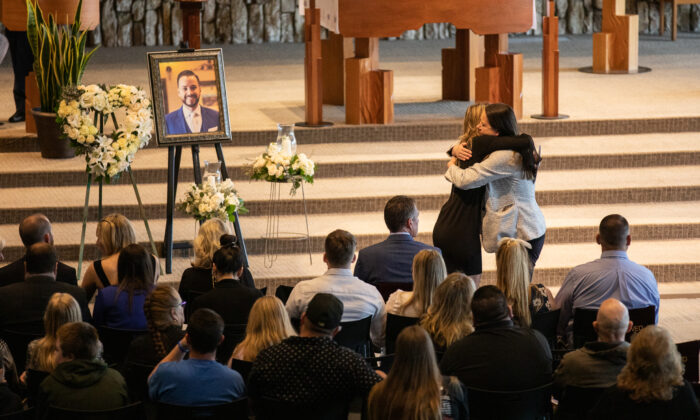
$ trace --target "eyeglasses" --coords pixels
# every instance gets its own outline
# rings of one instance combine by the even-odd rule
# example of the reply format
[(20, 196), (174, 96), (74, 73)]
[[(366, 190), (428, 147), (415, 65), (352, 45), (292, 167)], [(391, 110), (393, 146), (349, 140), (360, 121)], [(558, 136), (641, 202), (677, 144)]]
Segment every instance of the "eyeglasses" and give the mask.
[(183, 307), (188, 303), (186, 301), (182, 301), (176, 306)]

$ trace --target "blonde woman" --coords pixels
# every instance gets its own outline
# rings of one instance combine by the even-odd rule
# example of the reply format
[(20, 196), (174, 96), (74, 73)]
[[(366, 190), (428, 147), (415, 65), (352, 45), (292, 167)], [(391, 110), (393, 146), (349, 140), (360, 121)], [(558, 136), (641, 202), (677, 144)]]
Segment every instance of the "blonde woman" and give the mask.
[(418, 318), (426, 313), (433, 300), (433, 296), (437, 287), (445, 278), (447, 274), (445, 264), (442, 257), (438, 251), (425, 249), (420, 251), (414, 256), (412, 268), (413, 287), (413, 291), (408, 291), (398, 290), (391, 294), (386, 304), (386, 312), (397, 315), (408, 317)]
[[(189, 293), (193, 291), (198, 295), (212, 290), (214, 281), (212, 273), (212, 261), (214, 253), (221, 248), (222, 244), (219, 239), (224, 235), (227, 235), (235, 241), (235, 236), (230, 235), (230, 230), (227, 223), (219, 219), (210, 219), (203, 223), (200, 227), (193, 244), (195, 257), (191, 267), (186, 269), (183, 273), (178, 291), (181, 297), (188, 302), (192, 302), (195, 296)], [(246, 286), (251, 287), (255, 287), (254, 281), (252, 275), (246, 266), (239, 280)]]
[(455, 377), (442, 377), (437, 365), (435, 353), (428, 335), (420, 326), (412, 326), (402, 330), (397, 339), (397, 350), (391, 370), (386, 378), (374, 386), (369, 394), (368, 405), (368, 416), (370, 420), (440, 420), (444, 419), (459, 420), (468, 419), (465, 390)]
[(467, 276), (461, 273), (451, 273), (437, 288), (431, 306), (421, 320), (420, 324), (428, 333), (433, 341), (436, 351), (443, 352), (453, 343), (474, 331), (473, 322), (470, 306), (472, 297), (475, 291), (474, 282)]
[[(97, 289), (101, 289), (105, 287), (118, 285), (118, 280), (117, 265), (120, 253), (126, 246), (136, 242), (135, 233), (131, 222), (124, 216), (120, 214), (110, 214), (102, 219), (98, 224), (96, 230), (96, 234), (97, 240), (96, 244), (103, 258), (94, 262), (87, 268), (81, 284), (81, 286), (86, 292), (87, 297), (89, 301)], [(155, 277), (157, 281), (159, 267), (153, 256), (153, 262)]]
[(683, 378), (683, 367), (680, 355), (668, 331), (660, 326), (647, 326), (634, 337), (627, 353), (627, 363), (617, 378), (617, 385), (606, 391), (591, 412), (588, 418), (621, 420), (630, 419), (638, 420), (651, 419), (700, 419), (700, 408), (692, 387)]
[(543, 313), (552, 310), (554, 299), (550, 290), (541, 284), (530, 284), (530, 260), (528, 254), (531, 245), (524, 240), (511, 238), (504, 238), (499, 241), (496, 254), (497, 270), (497, 287), (505, 294), (508, 304), (512, 307), (513, 315), (513, 321), (520, 326), (527, 327), (531, 326), (532, 316), (538, 313)]
[[(56, 346), (56, 335), (59, 328), (63, 325), (70, 322), (78, 322), (82, 321), (81, 309), (77, 301), (69, 293), (54, 293), (48, 302), (44, 316), (44, 327), (45, 333), (44, 337), (30, 342), (27, 349), (26, 369), (50, 373), (55, 367), (54, 354)], [(26, 378), (25, 373), (21, 377)]]
[(254, 362), (259, 352), (267, 348), (277, 344), (288, 337), (296, 335), (292, 326), (287, 312), (283, 303), (277, 297), (271, 296), (265, 296), (258, 299), (252, 307), (250, 312), (246, 329), (246, 335), (244, 340), (236, 346), (230, 359), (228, 364), (231, 365), (231, 360), (236, 359), (250, 362)]

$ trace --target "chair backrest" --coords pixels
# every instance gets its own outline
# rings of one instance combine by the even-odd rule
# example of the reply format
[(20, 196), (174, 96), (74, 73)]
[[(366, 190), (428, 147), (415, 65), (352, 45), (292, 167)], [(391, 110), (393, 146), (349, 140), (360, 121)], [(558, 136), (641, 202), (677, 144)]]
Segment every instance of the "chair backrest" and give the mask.
[(34, 323), (26, 326), (18, 325), (14, 326), (11, 328), (6, 328), (0, 331), (0, 336), (7, 344), (13, 356), (18, 373), (25, 371), (27, 347), (30, 342), (36, 339), (43, 337), (43, 325), (39, 331)]
[(0, 420), (35, 420), (36, 416), (34, 407), (10, 413), (0, 415)]
[(471, 420), (499, 420), (503, 419), (516, 420), (531, 420), (545, 418), (551, 418), (552, 411), (551, 402), (551, 383), (534, 389), (514, 391), (488, 391), (467, 387), (467, 393)]
[(223, 364), (226, 364), (231, 356), (236, 345), (238, 345), (245, 337), (245, 333), (247, 324), (226, 324), (224, 328), (224, 341), (218, 346), (216, 360)]
[(52, 406), (48, 409), (48, 418), (52, 420), (132, 420), (144, 418), (145, 414), (144, 407), (142, 401), (137, 403), (114, 409), (107, 410), (91, 411), (66, 409)]
[(645, 327), (649, 325), (654, 325), (656, 318), (656, 307), (652, 305), (647, 307), (641, 308), (629, 309), (629, 317), (633, 324), (632, 330), (626, 335), (625, 340), (629, 342), (631, 341), (632, 336), (640, 331)]
[(536, 314), (532, 318), (531, 328), (536, 330), (543, 334), (550, 344), (550, 348), (556, 343), (557, 329), (560, 313), (560, 309)]
[(231, 368), (239, 373), (242, 377), (247, 385), (250, 372), (252, 368), (253, 364), (252, 362), (235, 359), (231, 359)]
[(372, 317), (371, 316), (360, 320), (341, 323), (341, 330), (334, 338), (335, 341), (341, 345), (355, 351), (365, 357), (369, 357), (371, 352), (370, 335), (370, 329)]
[(27, 397), (29, 406), (33, 406), (39, 391), (39, 387), (41, 383), (50, 373), (42, 371), (31, 369), (26, 369), (26, 375), (25, 382), (27, 390)]
[(263, 288), (258, 289), (261, 293), (263, 296), (267, 295), (267, 289), (268, 289), (267, 287), (263, 287)]
[(278, 285), (275, 291), (275, 296), (281, 300), (285, 305), (292, 291), (293, 287), (294, 286)]
[(160, 402), (157, 405), (157, 418), (160, 420), (180, 420), (203, 419), (215, 419), (248, 420), (248, 398), (244, 397), (225, 404), (193, 407), (168, 404)]
[(592, 325), (592, 324), (596, 319), (598, 309), (593, 309), (575, 308), (573, 328), (574, 348), (580, 348), (587, 342), (593, 341), (597, 340), (597, 335)]
[(103, 345), (103, 358), (108, 364), (120, 366), (124, 361), (128, 352), (130, 344), (134, 337), (148, 333), (148, 330), (133, 330), (112, 328), (101, 325), (98, 329), (99, 338)]
[(380, 293), (385, 301), (387, 301), (390, 295), (399, 289), (406, 291), (413, 291), (413, 282), (378, 282), (373, 284)]
[(121, 372), (126, 382), (132, 400), (137, 401), (149, 401), (150, 399), (148, 389), (148, 377), (155, 367), (156, 365), (142, 364), (131, 361), (126, 361), (122, 367)]
[(306, 405), (293, 404), (291, 403), (264, 397), (253, 402), (253, 409), (256, 420), (302, 419), (307, 420), (346, 420), (348, 417), (348, 403), (345, 401), (331, 401), (320, 404)]
[(683, 376), (688, 382), (695, 383), (700, 382), (700, 375), (699, 371), (700, 367), (699, 359), (700, 345), (700, 340), (696, 340), (694, 341), (686, 342), (677, 344), (677, 348), (681, 356), (682, 361), (685, 367)]
[(561, 420), (584, 420), (588, 418), (588, 413), (595, 405), (607, 388), (587, 388), (569, 386), (565, 387), (559, 400), (559, 405), (557, 411), (557, 418)]
[(417, 324), (420, 318), (406, 317), (387, 313), (386, 330), (385, 338), (386, 344), (386, 353), (391, 354), (395, 352), (395, 343), (398, 336), (404, 328)]

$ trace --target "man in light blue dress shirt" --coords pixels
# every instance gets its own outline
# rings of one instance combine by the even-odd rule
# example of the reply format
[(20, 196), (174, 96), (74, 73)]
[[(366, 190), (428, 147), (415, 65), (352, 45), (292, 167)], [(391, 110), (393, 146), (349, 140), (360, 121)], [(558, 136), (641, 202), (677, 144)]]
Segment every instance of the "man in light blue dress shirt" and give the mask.
[(604, 300), (611, 298), (619, 299), (629, 310), (654, 305), (656, 309), (656, 321), (657, 323), (660, 300), (656, 279), (650, 270), (629, 260), (626, 252), (631, 242), (628, 222), (623, 216), (616, 214), (606, 216), (601, 222), (596, 239), (602, 250), (601, 258), (575, 267), (569, 272), (554, 301), (561, 309), (557, 335), (564, 336), (571, 330), (569, 324), (577, 308), (598, 309)]

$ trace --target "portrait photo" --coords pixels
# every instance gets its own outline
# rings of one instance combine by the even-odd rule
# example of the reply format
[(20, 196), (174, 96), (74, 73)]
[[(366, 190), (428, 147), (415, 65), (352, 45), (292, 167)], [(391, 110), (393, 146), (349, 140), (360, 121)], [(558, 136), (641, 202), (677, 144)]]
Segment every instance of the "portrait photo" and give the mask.
[(157, 136), (159, 145), (192, 144), (211, 142), (229, 141), (231, 137), (228, 114), (222, 55), (221, 49), (209, 49), (190, 52), (160, 52), (148, 54)]

